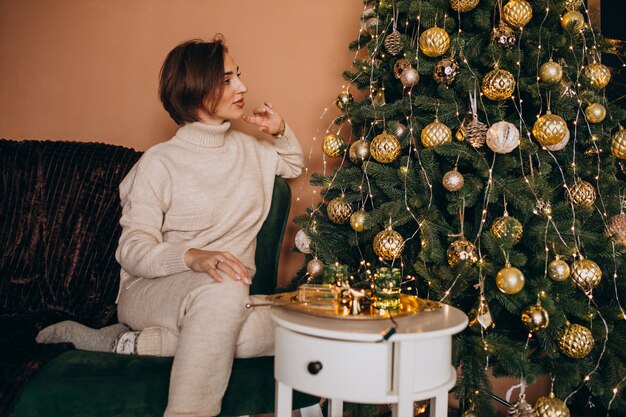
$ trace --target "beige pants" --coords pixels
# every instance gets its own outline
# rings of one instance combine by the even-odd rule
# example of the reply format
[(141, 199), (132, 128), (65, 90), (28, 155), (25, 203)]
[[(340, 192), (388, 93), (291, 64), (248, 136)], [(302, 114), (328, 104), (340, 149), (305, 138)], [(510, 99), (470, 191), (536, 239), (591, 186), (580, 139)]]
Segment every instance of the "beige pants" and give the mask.
[(184, 416), (216, 416), (220, 413), (222, 399), (228, 383), (234, 356), (241, 358), (272, 355), (274, 347), (274, 331), (267, 307), (246, 309), (245, 304), (261, 296), (249, 296), (249, 287), (225, 276), (223, 283), (217, 283), (205, 274), (189, 271), (171, 276), (154, 279), (137, 279), (124, 283), (118, 305), (119, 321), (141, 332), (137, 340), (138, 354), (175, 357), (170, 377), (169, 397), (165, 417)]

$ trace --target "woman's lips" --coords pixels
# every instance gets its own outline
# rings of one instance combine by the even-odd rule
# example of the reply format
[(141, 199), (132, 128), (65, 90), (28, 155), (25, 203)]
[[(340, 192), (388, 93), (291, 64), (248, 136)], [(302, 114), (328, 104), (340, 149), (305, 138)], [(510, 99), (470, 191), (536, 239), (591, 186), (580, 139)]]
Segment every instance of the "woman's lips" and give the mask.
[(245, 104), (245, 103), (244, 99), (240, 99), (242, 100), (239, 100), (235, 102), (234, 101), (234, 105), (240, 108), (243, 108)]

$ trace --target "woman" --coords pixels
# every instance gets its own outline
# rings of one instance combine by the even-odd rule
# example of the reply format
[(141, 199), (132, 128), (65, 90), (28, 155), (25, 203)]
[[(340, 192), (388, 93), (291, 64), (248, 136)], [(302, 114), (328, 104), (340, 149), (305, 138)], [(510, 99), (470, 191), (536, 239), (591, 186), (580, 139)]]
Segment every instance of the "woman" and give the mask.
[[(115, 256), (122, 267), (118, 311), (120, 323), (97, 331), (73, 322), (62, 322), (44, 329), (36, 339), (43, 343), (72, 342), (77, 348), (174, 357), (166, 416), (214, 416), (219, 414), (223, 395), (228, 382), (234, 357), (250, 357), (273, 354), (273, 330), (267, 309), (245, 309), (249, 300), (249, 288), (255, 272), (254, 258), (257, 234), (269, 210), (275, 174), (292, 179), (300, 174), (304, 164), (302, 150), (295, 136), (268, 102), (255, 109), (252, 116), (244, 115), (244, 97), (247, 90), (240, 78), (239, 70), (220, 37), (208, 43), (197, 40), (181, 43), (167, 55), (160, 74), (160, 98), (166, 110), (181, 127), (173, 138), (148, 149), (119, 186), (123, 212), (120, 222), (123, 229)], [(240, 118), (258, 127), (260, 131), (274, 136), (272, 144), (230, 129), (230, 121)]]

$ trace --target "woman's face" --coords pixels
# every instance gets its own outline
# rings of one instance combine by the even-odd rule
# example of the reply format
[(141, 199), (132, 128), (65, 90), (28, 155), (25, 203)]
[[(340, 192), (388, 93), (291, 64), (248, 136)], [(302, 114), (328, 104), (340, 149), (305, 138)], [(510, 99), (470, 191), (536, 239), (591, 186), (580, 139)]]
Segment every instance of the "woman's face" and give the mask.
[(204, 108), (200, 109), (198, 115), (201, 121), (210, 124), (221, 124), (227, 120), (232, 120), (240, 118), (244, 113), (243, 109), (245, 104), (244, 96), (247, 91), (246, 87), (240, 78), (239, 68), (228, 53), (224, 54), (224, 88), (223, 93), (216, 106), (215, 112), (211, 114)]

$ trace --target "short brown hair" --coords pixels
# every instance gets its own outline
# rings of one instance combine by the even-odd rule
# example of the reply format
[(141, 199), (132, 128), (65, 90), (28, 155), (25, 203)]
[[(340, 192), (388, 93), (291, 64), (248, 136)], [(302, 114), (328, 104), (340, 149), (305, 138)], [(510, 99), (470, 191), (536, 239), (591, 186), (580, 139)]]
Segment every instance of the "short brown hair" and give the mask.
[(159, 95), (165, 109), (178, 125), (199, 121), (198, 110), (206, 106), (208, 113), (214, 113), (224, 88), (224, 55), (227, 51), (222, 35), (217, 35), (212, 42), (207, 42), (197, 39), (186, 41), (175, 47), (167, 56), (162, 66), (160, 74)]

